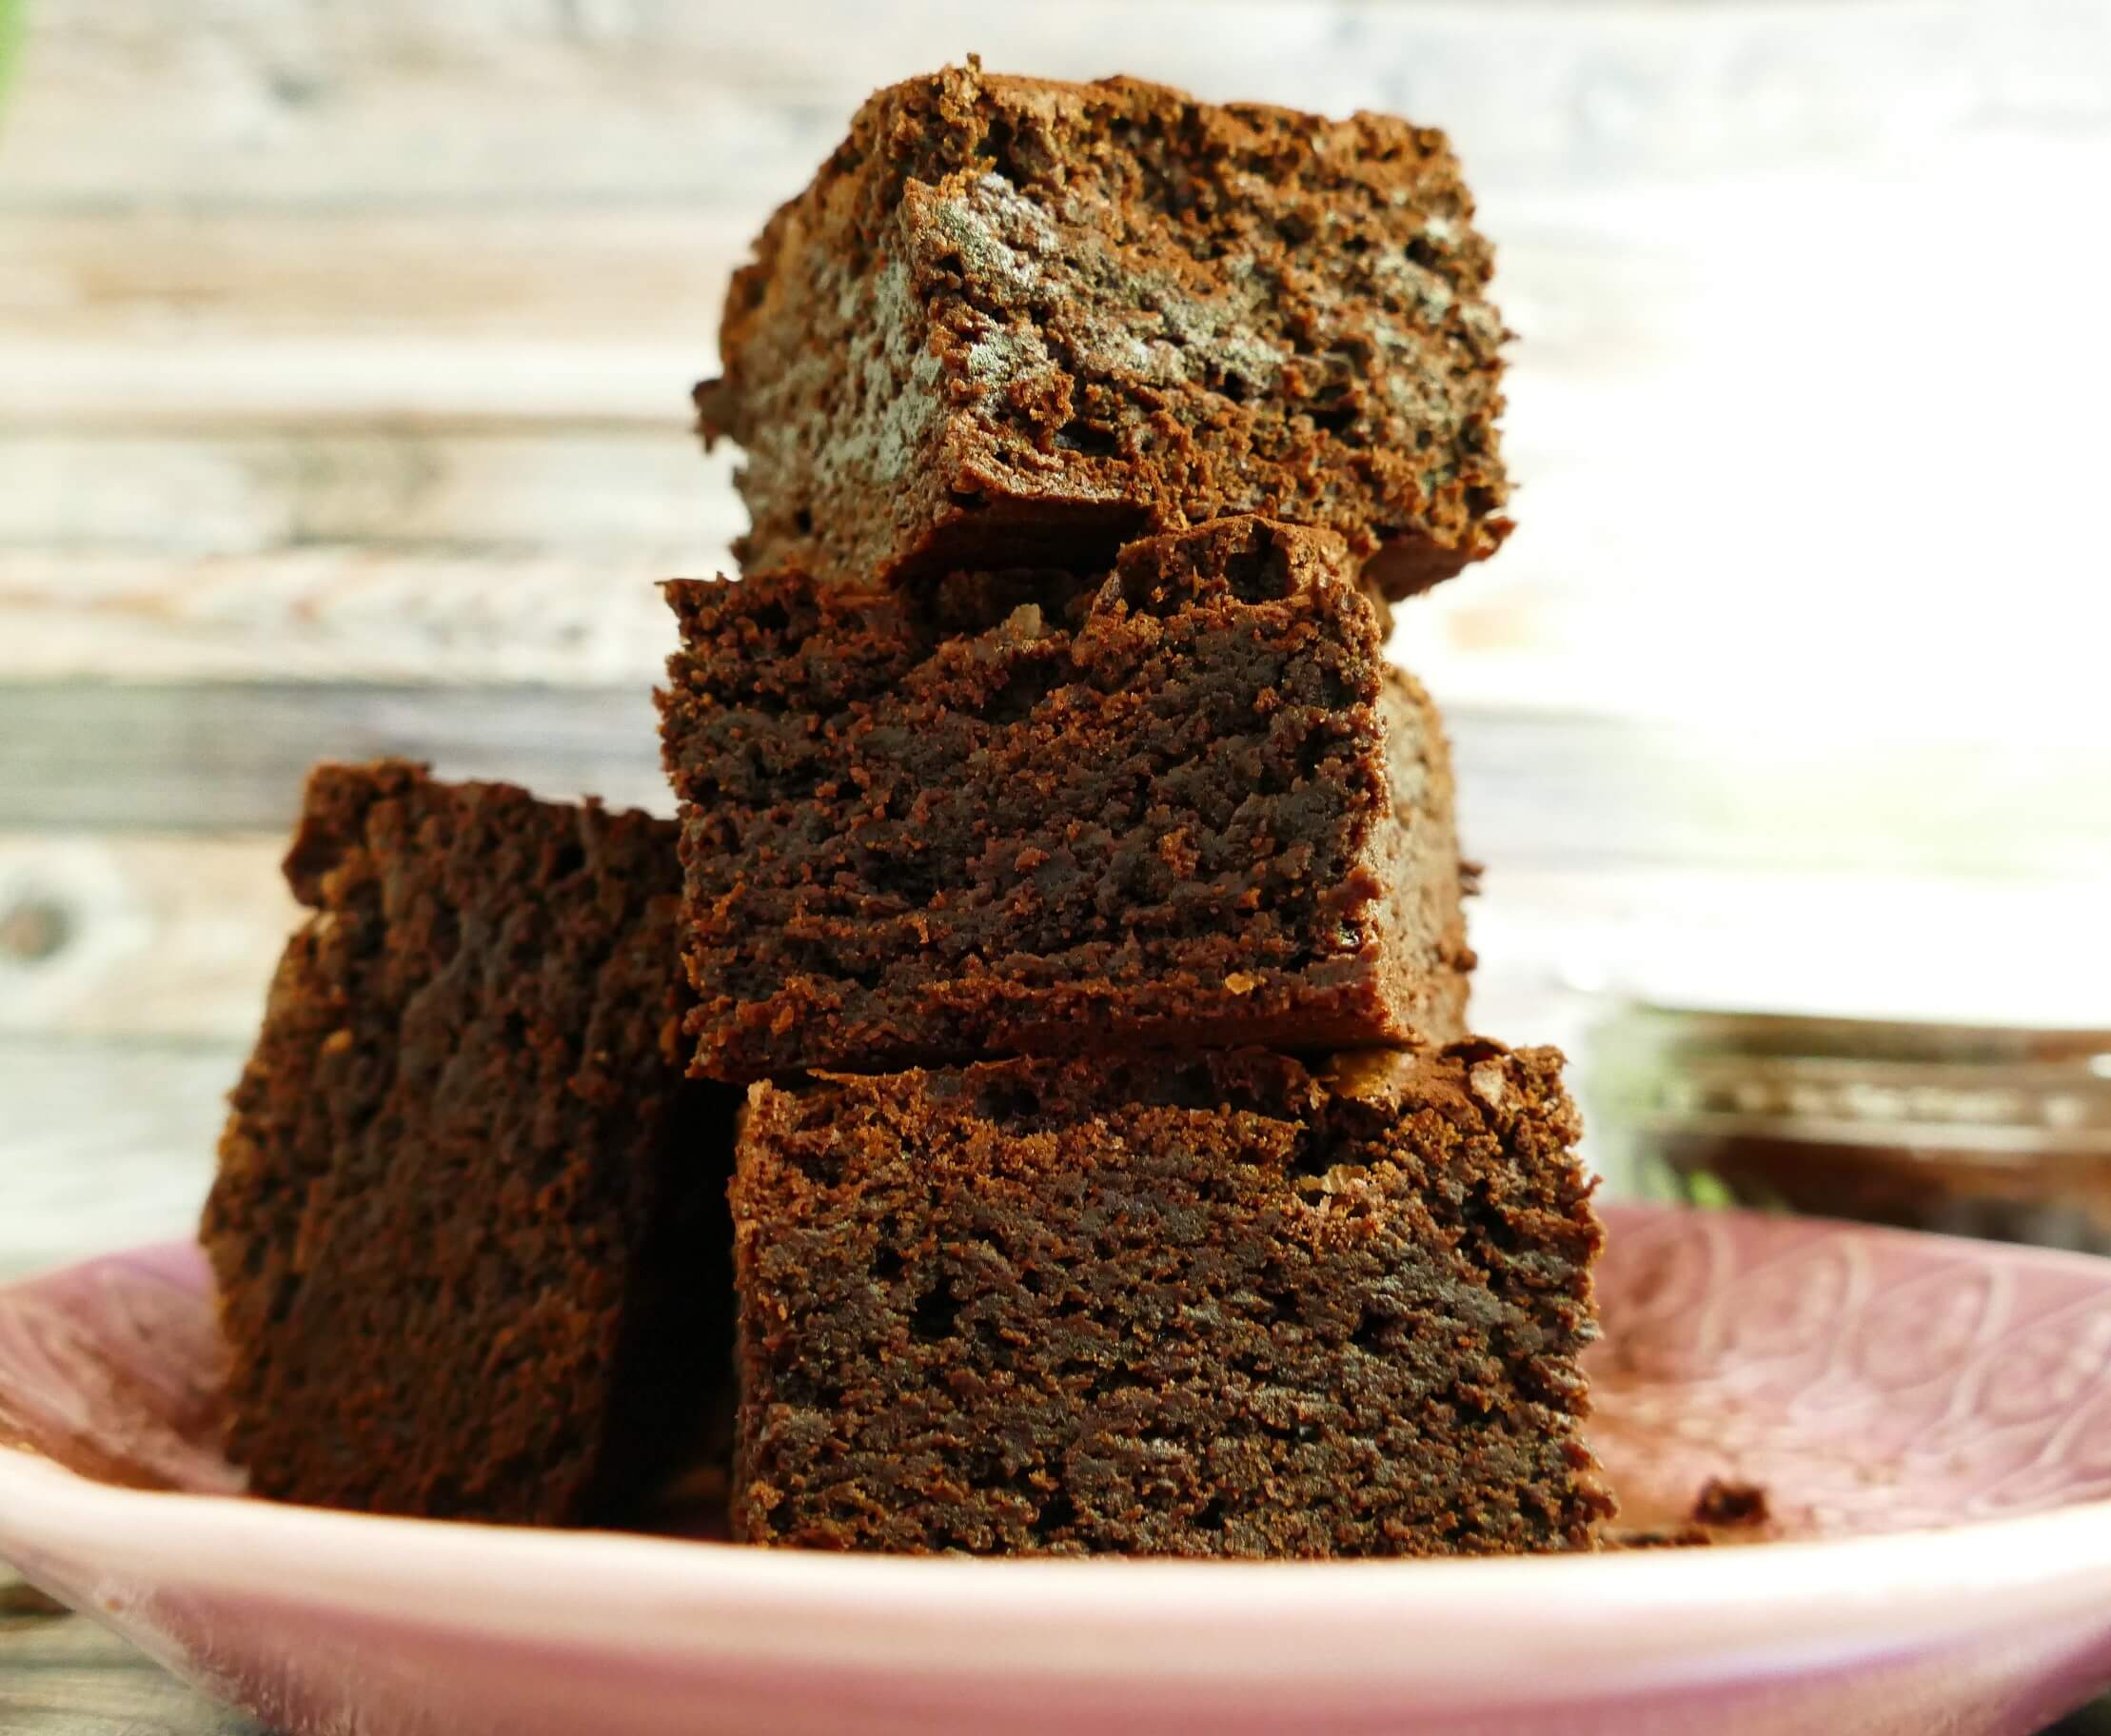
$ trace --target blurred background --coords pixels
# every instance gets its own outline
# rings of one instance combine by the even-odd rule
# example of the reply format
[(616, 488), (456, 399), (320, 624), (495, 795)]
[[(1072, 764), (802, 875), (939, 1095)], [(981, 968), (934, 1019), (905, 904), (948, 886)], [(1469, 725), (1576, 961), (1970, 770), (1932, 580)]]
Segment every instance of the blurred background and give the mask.
[(2046, 0), (1070, 0), (1064, 5), (681, 4), (668, 0), (33, 0), (0, 112), (0, 1273), (188, 1227), (221, 1112), (293, 910), (275, 865), (310, 760), (404, 751), (443, 768), (664, 807), (646, 698), (670, 637), (653, 580), (719, 568), (739, 518), (726, 454), (706, 460), (689, 433), (688, 385), (711, 371), (720, 287), (766, 213), (808, 177), (871, 87), (978, 50), (993, 68), (1081, 77), (1126, 69), (1221, 98), (1404, 112), (1452, 133), (1499, 248), (1498, 298), (1518, 336), (1507, 438), (1521, 528), (1503, 555), (1401, 612), (1394, 649), (1446, 702), (1457, 740), (1469, 851), (1490, 866), (1474, 919), (1483, 1030), (1575, 1047), (1625, 1002), (2111, 1025), (2111, 563), (2099, 530), (2111, 398), (2111, 6)]

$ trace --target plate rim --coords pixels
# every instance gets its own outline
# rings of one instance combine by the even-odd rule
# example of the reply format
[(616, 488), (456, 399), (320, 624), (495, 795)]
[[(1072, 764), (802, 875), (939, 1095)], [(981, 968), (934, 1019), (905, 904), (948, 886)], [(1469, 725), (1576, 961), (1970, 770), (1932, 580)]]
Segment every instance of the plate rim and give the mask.
[[(23, 1449), (0, 1450), (0, 1547), (27, 1550), (32, 1579), (41, 1559), (93, 1562), (97, 1610), (121, 1618), (140, 1583), (391, 1621), (405, 1618), (404, 1588), (417, 1587), (417, 1623), (543, 1647), (604, 1649), (805, 1668), (861, 1665), (894, 1670), (940, 1655), (948, 1667), (1071, 1674), (1087, 1662), (1095, 1678), (1283, 1679), (1287, 1671), (1466, 1692), (1524, 1653), (1573, 1693), (1675, 1677), (1682, 1659), (1699, 1675), (1718, 1675), (1726, 1657), (1801, 1669), (1975, 1633), (2020, 1630), (2094, 1614), (2111, 1628), (2111, 1499), (1950, 1528), (1739, 1547), (1461, 1560), (1285, 1562), (996, 1560), (836, 1554), (598, 1531), (564, 1531), (345, 1513), (224, 1496), (130, 1489), (97, 1483)], [(441, 1597), (476, 1615), (433, 1612)], [(282, 1576), (286, 1559), (302, 1562), (297, 1584)]]

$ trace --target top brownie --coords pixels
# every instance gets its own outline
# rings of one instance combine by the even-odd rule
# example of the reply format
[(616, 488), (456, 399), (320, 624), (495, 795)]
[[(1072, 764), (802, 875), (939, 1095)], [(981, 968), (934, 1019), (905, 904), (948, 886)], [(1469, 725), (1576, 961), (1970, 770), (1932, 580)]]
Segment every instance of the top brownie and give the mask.
[(890, 577), (916, 568), (1095, 566), (1132, 537), (1248, 511), (1338, 531), (1384, 596), (1406, 596), (1492, 552), (1509, 528), (1497, 439), (1503, 326), (1485, 294), (1492, 259), (1443, 134), (1371, 113), (1340, 122), (1260, 105), (1208, 106), (1168, 88), (1119, 77), (1085, 86), (984, 73), (972, 62), (877, 92), (811, 185), (774, 215), (733, 284), (720, 334), (724, 376), (697, 389), (704, 433), (742, 444), (753, 529), (740, 550), (749, 567), (797, 565), (820, 579)]

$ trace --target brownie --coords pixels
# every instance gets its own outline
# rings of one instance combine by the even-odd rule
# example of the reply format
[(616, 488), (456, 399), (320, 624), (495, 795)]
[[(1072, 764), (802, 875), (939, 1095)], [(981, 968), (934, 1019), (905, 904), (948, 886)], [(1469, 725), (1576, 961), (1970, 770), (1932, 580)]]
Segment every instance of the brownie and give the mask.
[(888, 586), (826, 585), (797, 570), (668, 586), (684, 641), (661, 698), (666, 763), (681, 803), (697, 1072), (737, 1081), (809, 1067), (857, 1068), (1148, 1044), (1326, 1049), (1460, 1035), (1471, 955), (1464, 938), (1452, 779), (1439, 720), (1423, 692), (1383, 660), (1378, 624), (1338, 538), (1238, 517), (1128, 545), (1107, 573), (970, 572)]
[(230, 1454), (263, 1496), (379, 1512), (556, 1525), (612, 1517), (695, 1441), (731, 1356), (729, 1232), (724, 1220), (732, 1095), (685, 1082), (677, 1045), (679, 862), (671, 821), (537, 799), (505, 784), (442, 784), (406, 762), (317, 768), (286, 868), (296, 897), (314, 912), (281, 959), (256, 1047), (235, 1092), (202, 1233), (218, 1280), (230, 1362)]
[(1702, 1487), (1689, 1515), (1691, 1524), (1720, 1528), (1754, 1528), (1767, 1525), (1772, 1518), (1769, 1495), (1766, 1486), (1711, 1477)]
[(1440, 1050), (1361, 1053), (1318, 1068), (1261, 1051), (1113, 1059), (1038, 1058), (753, 1087), (741, 1125), (733, 1190), (741, 1400), (733, 1492), (735, 1535), (758, 1543), (899, 1551), (1095, 1552), (1304, 1557), (1586, 1550), (1614, 1505), (1579, 1432), (1588, 1403), (1577, 1355), (1594, 1335), (1590, 1267), (1602, 1241), (1556, 1053), (1471, 1041)]
[(1492, 553), (1509, 528), (1497, 435), (1504, 327), (1486, 292), (1492, 262), (1451, 150), (1441, 132), (1373, 113), (1338, 121), (1259, 105), (1213, 106), (1129, 77), (1081, 85), (983, 73), (973, 62), (878, 91), (807, 188), (776, 212), (734, 280), (720, 325), (721, 377), (697, 388), (703, 431), (745, 447), (746, 566), (799, 564), (829, 582), (917, 568), (1102, 564), (1116, 542), (1234, 512), (1260, 512), (1341, 532), (1385, 595), (1404, 596)]

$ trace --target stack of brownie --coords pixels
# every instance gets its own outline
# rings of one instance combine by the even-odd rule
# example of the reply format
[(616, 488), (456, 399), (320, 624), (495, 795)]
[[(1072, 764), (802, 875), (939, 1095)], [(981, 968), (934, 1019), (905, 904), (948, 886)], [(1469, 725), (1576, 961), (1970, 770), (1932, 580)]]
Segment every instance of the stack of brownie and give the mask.
[(1596, 1224), (1556, 1055), (1465, 1036), (1468, 972), (1451, 772), (1434, 707), (1382, 654), (1390, 604), (1494, 550), (1506, 531), (1490, 259), (1443, 137), (1394, 120), (1212, 106), (1128, 79), (1082, 87), (987, 75), (972, 64), (878, 92), (812, 185), (775, 215), (732, 287), (703, 424), (745, 449), (742, 578), (668, 585), (681, 638), (660, 705), (677, 829), (386, 765), (319, 772), (288, 874), (317, 914), (290, 949), (228, 1133), (207, 1226), (233, 1351), (234, 1446), (261, 1492), (387, 1510), (561, 1523), (620, 1516), (657, 1477), (708, 1456), (732, 1341), (734, 1535), (753, 1542), (882, 1549), (1334, 1556), (1587, 1549), (1611, 1505), (1580, 1437)]

